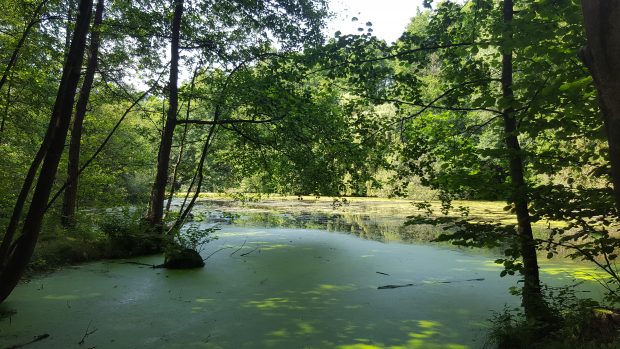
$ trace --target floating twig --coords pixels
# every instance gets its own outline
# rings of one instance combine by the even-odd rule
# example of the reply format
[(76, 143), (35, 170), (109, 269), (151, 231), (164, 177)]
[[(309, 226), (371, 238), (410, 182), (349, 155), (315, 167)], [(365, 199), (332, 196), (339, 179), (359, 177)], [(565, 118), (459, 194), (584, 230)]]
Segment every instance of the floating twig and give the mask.
[(376, 289), (390, 289), (406, 287), (415, 286), (417, 285), (411, 283), (410, 284), (396, 285), (390, 285), (380, 286)]
[(239, 251), (244, 247), (247, 241), (247, 238), (246, 238), (241, 246), (242, 247), (240, 247), (236, 250), (229, 255), (232, 256)]
[(48, 334), (42, 334), (35, 337), (34, 338), (34, 339), (26, 343), (15, 345), (9, 347), (3, 348), (6, 349), (16, 349), (21, 348), (26, 346), (37, 342), (47, 338), (51, 336)]
[(96, 332), (99, 329), (95, 328), (91, 331), (89, 331), (92, 323), (92, 320), (90, 320), (88, 325), (84, 334), (82, 338), (78, 343), (80, 345), (84, 344), (85, 341), (87, 337)]
[[(437, 281), (425, 283), (426, 284), (446, 284), (464, 282), (480, 281), (484, 281), (486, 279), (482, 278), (476, 278), (472, 279), (461, 280), (445, 281)], [(377, 289), (391, 289), (398, 288), (416, 286), (420, 286), (425, 284), (417, 284), (409, 283), (411, 284), (393, 285), (378, 286)]]
[(233, 247), (228, 246), (227, 247), (223, 247), (217, 250), (209, 255), (205, 258), (202, 260), (205, 261), (215, 254), (216, 253), (225, 249), (229, 249)]
[(142, 263), (140, 262), (126, 261), (121, 263), (126, 264), (132, 264), (136, 265), (147, 266), (152, 268), (156, 268), (157, 266), (153, 264)]
[(256, 246), (254, 249), (246, 253), (239, 255), (243, 257), (248, 255), (252, 253), (258, 249), (259, 247), (260, 246)]

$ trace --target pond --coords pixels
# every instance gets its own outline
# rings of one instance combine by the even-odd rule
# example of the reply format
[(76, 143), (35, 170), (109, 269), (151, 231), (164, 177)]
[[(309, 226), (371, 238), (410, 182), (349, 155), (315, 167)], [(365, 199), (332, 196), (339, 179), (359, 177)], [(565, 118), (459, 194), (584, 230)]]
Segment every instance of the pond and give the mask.
[[(517, 277), (499, 278), (500, 267), (492, 262), (498, 255), (493, 251), (461, 249), (414, 239), (411, 231), (403, 232), (404, 239), (388, 238), (396, 235), (403, 221), (383, 219), (399, 215), (349, 212), (349, 218), (342, 212), (310, 212), (270, 210), (205, 203), (197, 211), (205, 216), (202, 226), (219, 223), (218, 239), (205, 246), (202, 255), (208, 258), (204, 269), (185, 271), (154, 269), (132, 263), (161, 264), (161, 256), (91, 263), (65, 269), (20, 285), (0, 310), (16, 309), (16, 314), (0, 320), (0, 349), (22, 344), (46, 333), (50, 336), (26, 346), (30, 348), (230, 348), (481, 348), (485, 345), (488, 322), (494, 311), (519, 306), (519, 300), (507, 290), (516, 285)], [(586, 280), (579, 288), (598, 298), (600, 292), (591, 278), (597, 271), (570, 262), (550, 263), (543, 261), (542, 281), (554, 286), (571, 284), (577, 279)]]

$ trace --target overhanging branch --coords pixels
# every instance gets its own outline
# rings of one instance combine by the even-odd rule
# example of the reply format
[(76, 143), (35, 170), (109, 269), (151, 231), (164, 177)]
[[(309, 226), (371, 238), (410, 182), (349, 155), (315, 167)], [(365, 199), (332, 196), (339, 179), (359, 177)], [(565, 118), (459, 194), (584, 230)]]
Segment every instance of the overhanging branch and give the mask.
[(190, 119), (177, 121), (177, 124), (188, 124), (209, 125), (220, 125), (241, 124), (245, 123), (250, 124), (259, 124), (270, 123), (278, 121), (283, 119), (283, 117), (276, 117), (278, 118), (264, 119), (260, 120), (250, 119), (233, 119), (211, 120), (196, 120)]

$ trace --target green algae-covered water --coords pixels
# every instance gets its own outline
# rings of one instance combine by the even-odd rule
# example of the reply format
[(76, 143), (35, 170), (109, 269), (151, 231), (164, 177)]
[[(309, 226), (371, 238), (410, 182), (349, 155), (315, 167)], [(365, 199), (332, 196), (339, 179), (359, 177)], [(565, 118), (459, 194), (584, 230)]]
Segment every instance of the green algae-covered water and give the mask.
[[(209, 258), (204, 269), (185, 271), (154, 269), (123, 261), (105, 261), (67, 268), (19, 286), (0, 310), (16, 310), (15, 314), (0, 320), (0, 349), (26, 343), (46, 333), (50, 336), (27, 345), (28, 348), (355, 348), (480, 348), (484, 346), (488, 319), (494, 311), (519, 306), (519, 299), (509, 294), (508, 289), (516, 284), (516, 278), (499, 278), (500, 267), (492, 262), (497, 256), (488, 251), (455, 249), (449, 246), (423, 243), (386, 243), (321, 229), (280, 228), (256, 223), (253, 228), (247, 220), (242, 224), (222, 224), (216, 240), (207, 245), (202, 252), (205, 257), (224, 247)], [(543, 265), (542, 280), (552, 285), (569, 285), (575, 278), (587, 280), (580, 288), (599, 292), (591, 278), (595, 271), (569, 263)], [(155, 264), (162, 262), (161, 255), (130, 261)], [(396, 288), (382, 286), (408, 286)]]

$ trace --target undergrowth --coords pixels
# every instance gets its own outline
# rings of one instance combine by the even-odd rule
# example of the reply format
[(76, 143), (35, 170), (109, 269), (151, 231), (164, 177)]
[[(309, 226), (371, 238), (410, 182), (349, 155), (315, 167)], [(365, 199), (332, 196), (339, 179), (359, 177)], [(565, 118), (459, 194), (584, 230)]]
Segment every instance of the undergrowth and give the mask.
[[(491, 327), (485, 349), (571, 349), (620, 348), (620, 337), (618, 336), (620, 327), (620, 315), (616, 315), (615, 311), (602, 306), (597, 302), (590, 299), (577, 297), (574, 285), (569, 287), (556, 288), (544, 287), (545, 298), (553, 313), (557, 315), (558, 323), (554, 324), (539, 324), (528, 322), (525, 317), (521, 308), (506, 308), (502, 311), (494, 314), (490, 320)], [(542, 326), (546, 327), (541, 331)]]

